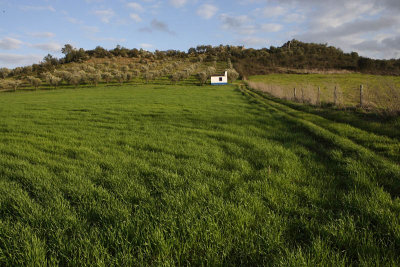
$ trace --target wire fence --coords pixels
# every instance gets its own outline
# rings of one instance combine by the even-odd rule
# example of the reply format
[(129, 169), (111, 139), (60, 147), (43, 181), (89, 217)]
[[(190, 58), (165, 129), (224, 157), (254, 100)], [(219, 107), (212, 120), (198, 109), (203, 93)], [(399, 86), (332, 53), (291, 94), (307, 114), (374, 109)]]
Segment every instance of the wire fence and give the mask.
[(378, 86), (370, 86), (360, 85), (355, 88), (346, 88), (344, 91), (339, 85), (335, 84), (320, 86), (306, 85), (296, 86), (268, 84), (261, 82), (246, 81), (247, 84), (253, 89), (267, 93), (278, 98), (317, 106), (324, 105), (331, 105), (344, 108), (349, 107), (357, 107), (365, 109), (379, 111), (388, 113), (399, 114), (400, 112), (400, 88), (394, 84), (387, 82)]

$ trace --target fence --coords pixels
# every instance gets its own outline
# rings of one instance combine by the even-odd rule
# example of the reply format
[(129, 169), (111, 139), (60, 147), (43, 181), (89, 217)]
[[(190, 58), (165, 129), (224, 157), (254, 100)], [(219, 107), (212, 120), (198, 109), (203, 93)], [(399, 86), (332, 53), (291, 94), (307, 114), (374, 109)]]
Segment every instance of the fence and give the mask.
[(271, 84), (261, 82), (245, 81), (252, 88), (269, 94), (275, 97), (287, 100), (318, 106), (327, 104), (345, 108), (348, 107), (358, 107), (370, 110), (383, 111), (389, 113), (400, 113), (400, 89), (393, 84), (386, 84), (378, 88), (372, 86), (368, 87), (364, 85), (359, 85), (358, 88), (347, 88), (343, 90), (336, 84), (322, 87), (309, 85), (295, 86), (287, 86)]

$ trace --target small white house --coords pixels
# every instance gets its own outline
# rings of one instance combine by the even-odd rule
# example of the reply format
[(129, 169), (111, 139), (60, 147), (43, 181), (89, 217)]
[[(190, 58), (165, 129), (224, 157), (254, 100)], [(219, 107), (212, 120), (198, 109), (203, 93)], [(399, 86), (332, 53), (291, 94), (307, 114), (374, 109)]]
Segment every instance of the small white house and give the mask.
[(227, 71), (225, 71), (224, 75), (215, 75), (211, 76), (211, 85), (224, 85), (228, 84), (228, 80)]

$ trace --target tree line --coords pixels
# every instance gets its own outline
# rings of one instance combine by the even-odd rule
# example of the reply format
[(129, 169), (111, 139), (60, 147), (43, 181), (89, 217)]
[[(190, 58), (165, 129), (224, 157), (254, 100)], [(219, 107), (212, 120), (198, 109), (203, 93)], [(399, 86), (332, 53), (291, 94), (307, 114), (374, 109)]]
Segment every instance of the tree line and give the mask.
[[(12, 71), (4, 68), (0, 70), (0, 88), (5, 89), (12, 89), (15, 91), (24, 85), (29, 85), (37, 89), (42, 85), (56, 88), (60, 85), (69, 85), (74, 87), (87, 84), (95, 86), (101, 82), (108, 84), (114, 82), (121, 84), (135, 80), (141, 82), (150, 82), (159, 79), (163, 79), (163, 82), (169, 81), (175, 84), (191, 77), (196, 78), (199, 84), (203, 85), (216, 71), (217, 62), (215, 61), (208, 67), (201, 60), (197, 62), (192, 62), (189, 60), (176, 60), (172, 61), (166, 58), (161, 60), (151, 61), (143, 58), (139, 61), (132, 61), (128, 64), (122, 64), (116, 57), (111, 60), (107, 60), (97, 63), (87, 61), (82, 63), (70, 62), (70, 64), (59, 64), (55, 69), (51, 69), (36, 74), (24, 75), (22, 70), (16, 77), (5, 79)], [(227, 61), (225, 65), (229, 66), (228, 75), (231, 82), (237, 79), (240, 75), (234, 70), (231, 62)], [(33, 72), (33, 67), (28, 70)], [(190, 82), (196, 82), (196, 79)]]

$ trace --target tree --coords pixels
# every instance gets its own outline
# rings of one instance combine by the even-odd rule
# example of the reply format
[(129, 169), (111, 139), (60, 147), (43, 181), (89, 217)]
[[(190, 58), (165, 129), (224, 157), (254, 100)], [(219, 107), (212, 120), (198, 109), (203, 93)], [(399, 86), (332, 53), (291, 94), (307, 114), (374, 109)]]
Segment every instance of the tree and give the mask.
[(203, 85), (207, 82), (208, 78), (208, 76), (206, 72), (199, 72), (201, 73), (197, 73), (199, 74), (197, 75), (201, 85)]
[(80, 84), (82, 80), (80, 75), (78, 74), (80, 73), (72, 73), (70, 77), (68, 82), (69, 84), (74, 86), (75, 88)]
[(126, 74), (126, 81), (129, 82), (131, 81), (133, 77), (132, 73), (128, 72)]
[(140, 71), (138, 70), (133, 70), (132, 73), (133, 77), (138, 77), (140, 75)]
[(172, 82), (176, 83), (175, 84), (182, 79), (181, 73), (179, 72), (174, 72), (176, 73), (172, 74), (171, 78)]
[(230, 58), (229, 57), (227, 61), (228, 67), (229, 69), (233, 69), (232, 63)]
[(80, 83), (87, 83), (89, 79), (88, 80), (88, 75), (85, 71), (81, 70), (76, 73), (80, 76)]
[(109, 55), (110, 54), (107, 50), (100, 46), (97, 46), (94, 50), (94, 56), (98, 58), (103, 58)]
[(47, 65), (58, 65), (58, 63), (59, 63), (57, 58), (54, 57), (50, 54), (46, 55), (43, 59), (43, 63)]
[(143, 77), (145, 80), (147, 84), (150, 80), (154, 79), (154, 73), (149, 71), (147, 71), (143, 76)]
[(50, 85), (55, 87), (56, 90), (57, 87), (60, 83), (62, 79), (58, 77), (51, 74), (47, 74), (46, 76), (46, 80)]
[(120, 84), (121, 86), (123, 83), (126, 79), (126, 73), (118, 72), (117, 72), (115, 76), (115, 78)]
[(98, 83), (101, 79), (101, 74), (98, 72), (95, 72), (88, 74), (88, 78), (90, 82), (96, 86), (97, 86)]
[(12, 71), (7, 68), (0, 68), (0, 77), (4, 79), (10, 74), (10, 72)]
[(35, 90), (37, 90), (37, 89), (41, 84), (41, 79), (31, 76), (28, 76), (27, 79), (30, 84), (35, 87)]
[(127, 72), (129, 71), (129, 67), (125, 65), (121, 67), (121, 71), (126, 73)]
[(239, 77), (239, 73), (234, 69), (228, 69), (228, 80), (231, 82), (237, 81), (235, 80)]
[(11, 87), (15, 92), (18, 88), (19, 87), (20, 87), (22, 83), (20, 80), (9, 80), (11, 81), (7, 81), (9, 87)]
[(107, 72), (103, 72), (105, 73), (102, 73), (102, 78), (107, 84), (111, 81), (113, 77), (111, 73)]
[(63, 48), (61, 50), (62, 53), (66, 56), (76, 50), (73, 46), (69, 44), (65, 44)]
[(85, 59), (86, 59), (88, 55), (87, 55), (86, 51), (82, 48), (78, 49), (80, 50), (75, 49), (72, 45), (68, 44), (66, 44), (61, 50), (61, 51), (65, 56), (64, 61), (65, 63), (74, 62), (80, 62)]
[(216, 68), (214, 67), (208, 67), (206, 71), (208, 75), (209, 76), (213, 75), (216, 71)]

